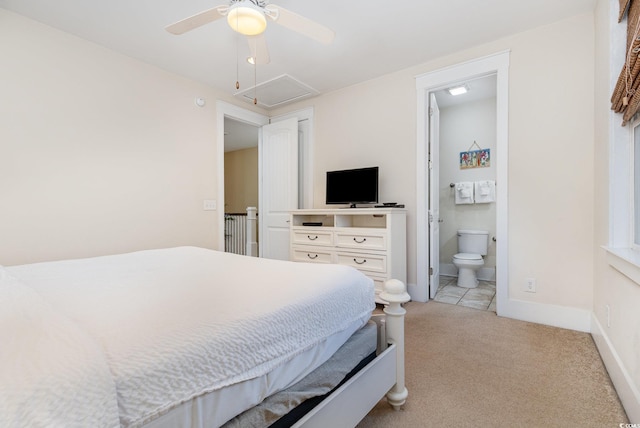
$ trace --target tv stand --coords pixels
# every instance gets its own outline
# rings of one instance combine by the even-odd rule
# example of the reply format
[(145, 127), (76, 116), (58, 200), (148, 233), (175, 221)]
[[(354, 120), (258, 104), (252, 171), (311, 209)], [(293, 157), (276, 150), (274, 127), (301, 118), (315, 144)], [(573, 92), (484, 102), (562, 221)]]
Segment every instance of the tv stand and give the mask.
[[(352, 208), (350, 209), (308, 209), (292, 211), (290, 215), (290, 248), (291, 260), (301, 262), (341, 264), (351, 266), (359, 270), (374, 281), (377, 303), (387, 303), (379, 297), (385, 281), (394, 278), (406, 283), (407, 270), (406, 259), (406, 210), (398, 208)], [(322, 226), (305, 226), (305, 224), (320, 224)]]

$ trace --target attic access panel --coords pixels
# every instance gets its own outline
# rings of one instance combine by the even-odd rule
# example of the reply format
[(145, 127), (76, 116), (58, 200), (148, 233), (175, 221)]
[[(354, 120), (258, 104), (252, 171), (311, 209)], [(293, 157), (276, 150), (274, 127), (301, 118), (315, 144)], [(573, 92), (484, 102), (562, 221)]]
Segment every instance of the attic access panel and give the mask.
[(233, 95), (247, 102), (253, 103), (254, 97), (257, 98), (257, 104), (267, 109), (277, 107), (300, 100), (318, 95), (319, 92), (294, 78), (286, 74), (238, 92)]

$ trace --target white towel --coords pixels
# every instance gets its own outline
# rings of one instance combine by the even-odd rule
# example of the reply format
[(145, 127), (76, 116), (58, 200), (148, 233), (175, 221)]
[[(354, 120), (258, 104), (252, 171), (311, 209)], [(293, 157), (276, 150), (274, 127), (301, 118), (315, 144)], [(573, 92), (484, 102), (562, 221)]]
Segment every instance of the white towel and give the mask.
[(474, 204), (474, 182), (460, 182), (455, 184), (455, 204)]
[(476, 181), (475, 184), (475, 203), (486, 203), (495, 202), (495, 196), (496, 198), (495, 189), (495, 181), (492, 180)]

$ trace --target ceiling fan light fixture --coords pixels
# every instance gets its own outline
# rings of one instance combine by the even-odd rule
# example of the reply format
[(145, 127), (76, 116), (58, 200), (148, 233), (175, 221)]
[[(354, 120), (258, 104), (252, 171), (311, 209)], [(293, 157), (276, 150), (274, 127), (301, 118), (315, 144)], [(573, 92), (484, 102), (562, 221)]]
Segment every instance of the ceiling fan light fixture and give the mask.
[(260, 9), (259, 9), (250, 2), (244, 2), (231, 6), (227, 15), (227, 22), (234, 31), (248, 36), (259, 35), (265, 31), (267, 24), (266, 18), (264, 12)]

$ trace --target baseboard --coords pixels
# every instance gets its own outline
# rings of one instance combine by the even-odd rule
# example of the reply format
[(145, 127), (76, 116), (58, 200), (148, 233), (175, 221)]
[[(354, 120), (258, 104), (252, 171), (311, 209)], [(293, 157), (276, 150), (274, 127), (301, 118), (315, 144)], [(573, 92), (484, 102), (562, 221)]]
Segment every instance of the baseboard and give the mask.
[[(476, 275), (479, 280), (488, 281), (496, 281), (496, 272), (495, 267), (482, 267), (477, 271)], [(457, 277), (458, 273), (458, 270), (453, 263), (440, 263), (440, 275)]]
[(640, 392), (634, 384), (632, 379), (622, 362), (616, 350), (593, 312), (591, 318), (591, 333), (598, 350), (624, 408), (631, 423), (640, 424)]
[(497, 314), (500, 316), (557, 327), (562, 328), (585, 332), (590, 332), (591, 328), (591, 312), (587, 310), (577, 308), (555, 305), (532, 302), (506, 298), (502, 298), (499, 294), (496, 300), (497, 308)]

